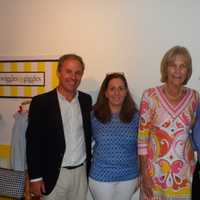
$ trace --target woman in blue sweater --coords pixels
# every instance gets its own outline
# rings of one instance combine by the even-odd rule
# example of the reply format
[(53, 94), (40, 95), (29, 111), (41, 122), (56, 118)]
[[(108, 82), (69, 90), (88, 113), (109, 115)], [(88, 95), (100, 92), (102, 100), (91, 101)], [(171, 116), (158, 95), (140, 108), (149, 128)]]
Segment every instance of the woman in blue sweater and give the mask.
[(93, 140), (94, 144), (93, 149), (93, 156), (91, 166), (89, 181), (89, 185), (92, 196), (96, 200), (130, 200), (132, 197), (138, 186), (138, 180), (139, 172), (137, 150), (137, 141), (138, 119), (138, 113), (135, 102), (133, 100), (129, 91), (127, 81), (123, 73), (113, 73), (107, 75), (102, 83), (98, 97), (92, 115), (92, 122)]
[(197, 158), (198, 158), (196, 166), (193, 177), (192, 188), (192, 200), (194, 200), (199, 199), (198, 194), (199, 194), (200, 182), (200, 103), (197, 110), (197, 111), (195, 124), (193, 128), (193, 132), (192, 133), (194, 146), (197, 153)]

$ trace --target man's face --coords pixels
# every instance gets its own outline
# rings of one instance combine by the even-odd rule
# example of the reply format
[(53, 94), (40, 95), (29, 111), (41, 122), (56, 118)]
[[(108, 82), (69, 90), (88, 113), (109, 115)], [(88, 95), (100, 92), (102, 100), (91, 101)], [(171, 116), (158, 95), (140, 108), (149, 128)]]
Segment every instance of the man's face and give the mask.
[(67, 59), (69, 60), (65, 60), (62, 66), (61, 66), (59, 71), (57, 71), (57, 75), (59, 80), (59, 88), (63, 90), (66, 93), (70, 95), (74, 95), (75, 94), (78, 87), (81, 81), (81, 80), (83, 73), (83, 68), (81, 64), (77, 60), (73, 59)]

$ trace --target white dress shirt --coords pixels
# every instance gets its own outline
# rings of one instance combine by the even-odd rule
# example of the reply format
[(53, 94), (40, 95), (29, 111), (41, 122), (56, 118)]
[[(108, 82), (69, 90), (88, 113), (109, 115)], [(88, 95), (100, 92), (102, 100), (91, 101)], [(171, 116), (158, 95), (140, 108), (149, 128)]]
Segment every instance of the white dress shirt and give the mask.
[(61, 113), (65, 139), (66, 149), (63, 159), (62, 163), (62, 167), (67, 166), (76, 166), (84, 162), (86, 158), (85, 141), (84, 136), (83, 125), (83, 121), (80, 106), (78, 99), (78, 91), (77, 93), (73, 100), (69, 102), (65, 97), (60, 94), (58, 90), (57, 91), (58, 97)]

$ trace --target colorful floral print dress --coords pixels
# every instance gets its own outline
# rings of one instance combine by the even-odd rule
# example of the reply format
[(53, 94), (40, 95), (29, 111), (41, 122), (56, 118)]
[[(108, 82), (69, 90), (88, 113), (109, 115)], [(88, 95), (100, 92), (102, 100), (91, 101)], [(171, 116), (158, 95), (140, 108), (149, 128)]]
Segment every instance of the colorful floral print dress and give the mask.
[[(144, 93), (142, 98), (140, 110), (140, 121), (138, 137), (138, 151), (139, 155), (147, 155), (147, 172), (149, 176), (151, 176), (154, 183), (153, 192), (154, 196), (153, 200), (172, 200), (176, 199), (181, 200), (191, 199), (191, 190), (192, 176), (195, 164), (190, 134), (190, 130), (193, 124), (199, 99), (199, 94), (194, 90), (185, 87), (186, 93), (177, 106), (172, 106), (163, 92), (162, 88), (163, 86), (153, 88), (147, 89)], [(141, 188), (141, 199), (147, 199), (143, 193)]]

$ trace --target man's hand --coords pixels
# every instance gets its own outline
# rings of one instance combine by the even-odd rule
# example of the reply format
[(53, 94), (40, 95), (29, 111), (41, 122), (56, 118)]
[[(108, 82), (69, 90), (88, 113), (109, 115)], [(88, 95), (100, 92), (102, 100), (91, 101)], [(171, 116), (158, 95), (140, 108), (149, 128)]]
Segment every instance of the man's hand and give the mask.
[(31, 182), (30, 183), (30, 192), (32, 196), (35, 196), (40, 198), (40, 196), (41, 198), (44, 192), (45, 194), (45, 188), (43, 180), (39, 180), (41, 181)]

